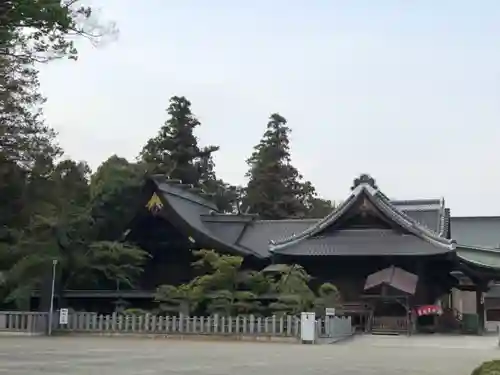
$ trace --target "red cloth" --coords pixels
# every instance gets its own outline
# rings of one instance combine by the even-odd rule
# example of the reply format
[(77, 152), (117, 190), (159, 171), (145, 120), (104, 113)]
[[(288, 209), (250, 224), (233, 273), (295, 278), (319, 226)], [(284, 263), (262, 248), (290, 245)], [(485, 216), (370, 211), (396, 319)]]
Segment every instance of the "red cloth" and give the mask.
[(416, 312), (418, 316), (433, 315), (441, 315), (442, 313), (442, 309), (440, 306), (436, 305), (423, 305), (425, 306), (420, 306), (416, 308)]

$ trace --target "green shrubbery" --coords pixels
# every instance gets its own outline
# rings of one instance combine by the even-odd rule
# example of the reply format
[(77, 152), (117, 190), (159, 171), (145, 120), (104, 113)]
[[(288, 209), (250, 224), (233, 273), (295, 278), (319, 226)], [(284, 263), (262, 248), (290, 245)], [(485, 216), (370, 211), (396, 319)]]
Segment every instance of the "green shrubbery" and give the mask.
[(500, 360), (492, 360), (483, 363), (475, 369), (474, 370), (471, 375), (500, 375)]

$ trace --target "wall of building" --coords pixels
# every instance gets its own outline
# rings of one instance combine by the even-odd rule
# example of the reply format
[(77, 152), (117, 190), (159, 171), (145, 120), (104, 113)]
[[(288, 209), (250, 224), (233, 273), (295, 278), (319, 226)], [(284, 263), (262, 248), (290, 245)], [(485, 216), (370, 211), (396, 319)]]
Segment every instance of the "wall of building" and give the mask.
[[(462, 313), (463, 314), (476, 313), (476, 297), (475, 292), (465, 291), (461, 291), (456, 289), (452, 289), (452, 294), (453, 308)], [(485, 304), (485, 330), (488, 332), (497, 332), (500, 321), (500, 298), (496, 297), (490, 298), (486, 297), (484, 302)]]
[(476, 297), (475, 292), (465, 291), (461, 291), (457, 289), (453, 288), (452, 290), (452, 294), (453, 308), (463, 314), (471, 314), (476, 313)]

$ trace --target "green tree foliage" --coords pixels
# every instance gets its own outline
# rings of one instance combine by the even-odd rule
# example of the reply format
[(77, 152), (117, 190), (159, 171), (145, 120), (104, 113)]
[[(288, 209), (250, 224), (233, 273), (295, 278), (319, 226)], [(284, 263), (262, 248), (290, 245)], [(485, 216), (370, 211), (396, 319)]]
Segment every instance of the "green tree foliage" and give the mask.
[(10, 292), (8, 299), (18, 302), (24, 300), (33, 289), (39, 288), (54, 259), (59, 261), (61, 276), (61, 287), (66, 288), (95, 287), (107, 281), (111, 281), (131, 285), (140, 272), (148, 254), (142, 250), (124, 243), (106, 241), (99, 238), (99, 232), (91, 213), (89, 177), (90, 169), (83, 163), (77, 163), (70, 160), (64, 160), (53, 167), (52, 171), (45, 175), (39, 175), (33, 180), (28, 179), (27, 192), (29, 213), (26, 225), (11, 232), (10, 238), (4, 242), (0, 256), (6, 280), (6, 286)]
[(290, 265), (284, 264), (278, 268), (278, 272), (273, 279), (272, 289), (276, 294), (276, 302), (271, 303), (269, 307), (274, 313), (283, 314), (297, 314), (303, 311), (307, 311), (312, 305), (316, 296), (309, 286), (310, 276), (302, 266), (294, 264)]
[(490, 360), (492, 361), (487, 361), (481, 364), (481, 365), (474, 369), (471, 375), (496, 375), (500, 374), (500, 360)]
[(306, 215), (309, 218), (323, 218), (330, 214), (334, 210), (336, 206), (332, 201), (323, 199), (318, 197), (315, 197), (310, 200), (309, 208)]
[[(194, 253), (199, 259), (192, 264), (198, 268), (201, 274), (190, 282), (181, 286), (163, 285), (158, 287), (155, 297), (160, 305), (160, 310), (167, 313), (178, 313), (191, 314), (196, 311), (211, 314), (235, 315), (242, 314), (296, 314), (310, 309), (316, 304), (330, 305), (338, 302), (338, 292), (333, 284), (325, 284), (321, 286), (318, 297), (309, 287), (310, 276), (300, 265), (274, 265), (272, 273), (265, 270), (259, 271), (249, 271), (241, 269), (243, 257), (219, 254), (212, 250), (201, 250)], [(265, 305), (263, 301), (272, 301)]]
[(201, 125), (199, 121), (191, 111), (191, 102), (184, 97), (175, 96), (170, 99), (170, 104), (167, 110), (169, 118), (161, 128), (157, 136), (149, 140), (140, 154), (140, 160), (145, 163), (149, 174), (164, 174), (171, 179), (180, 180), (186, 184), (190, 184), (213, 196), (213, 200), (222, 212), (230, 212), (234, 209), (235, 195), (236, 188), (217, 178), (214, 169), (213, 155), (220, 147), (211, 145), (201, 148), (194, 133), (195, 129)]
[(218, 150), (218, 146), (199, 147), (194, 131), (201, 124), (191, 111), (191, 102), (184, 97), (173, 96), (170, 100), (170, 104), (167, 110), (169, 118), (161, 128), (157, 136), (149, 140), (141, 153), (140, 157), (148, 166), (148, 172), (154, 174), (158, 173), (167, 175), (169, 178), (180, 180), (184, 183), (191, 184), (197, 188), (201, 185), (203, 178), (208, 178), (209, 171), (207, 168), (212, 153)]
[(42, 122), (42, 107), (44, 99), (39, 92), (38, 72), (31, 64), (20, 62), (10, 57), (4, 57), (0, 56), (0, 153), (3, 158), (12, 161), (29, 171), (37, 163), (46, 162), (60, 155), (60, 150), (54, 143), (55, 133)]
[(324, 315), (326, 308), (334, 308), (338, 307), (341, 301), (341, 296), (339, 291), (336, 286), (330, 283), (325, 283), (320, 286), (318, 292), (318, 296), (314, 302), (316, 313), (319, 315)]
[(190, 313), (200, 306), (204, 306), (206, 311), (212, 314), (217, 313), (227, 315), (255, 312), (259, 310), (260, 305), (257, 299), (257, 294), (259, 285), (256, 280), (260, 277), (254, 272), (246, 272), (241, 269), (243, 258), (238, 256), (224, 255), (219, 254), (212, 250), (199, 250), (194, 253), (198, 259), (192, 265), (200, 270), (201, 275), (195, 278), (187, 284), (177, 287), (168, 285), (160, 286), (156, 294), (156, 300), (160, 302), (160, 306), (163, 311)]
[(42, 111), (44, 100), (39, 89), (38, 72), (34, 64), (64, 57), (76, 59), (75, 36), (83, 36), (95, 43), (114, 30), (97, 24), (90, 8), (82, 6), (80, 0), (7, 0), (0, 3), (0, 191), (2, 198), (0, 205), (0, 271), (3, 279), (0, 287), (10, 300), (19, 301), (26, 298), (33, 289), (39, 287), (54, 259), (59, 261), (63, 287), (89, 285), (106, 279), (131, 284), (148, 254), (141, 250), (126, 244), (113, 242), (101, 235), (104, 231), (92, 214), (111, 199), (108, 179), (96, 177), (96, 181), (107, 180), (94, 189), (100, 191), (93, 196), (89, 183), (90, 170), (86, 164), (67, 160), (58, 161), (61, 151), (55, 141), (55, 133), (43, 122)]
[(98, 237), (103, 240), (108, 240), (119, 239), (137, 211), (137, 206), (135, 203), (141, 196), (141, 190), (144, 183), (145, 166), (141, 164), (128, 162), (126, 159), (113, 155), (99, 166), (96, 171), (91, 177), (90, 187), (91, 207), (91, 213), (97, 227)]
[(52, 59), (66, 57), (73, 59), (77, 59), (77, 51), (75, 47), (75, 36), (83, 36), (95, 43), (101, 40), (105, 36), (115, 33), (114, 25), (110, 24), (105, 26), (99, 24), (93, 15), (91, 8), (82, 4), (81, 0), (5, 0), (0, 5), (0, 56), (7, 56), (27, 62), (46, 62)]
[(38, 71), (33, 64), (50, 61), (55, 58), (68, 57), (76, 60), (75, 36), (84, 36), (95, 43), (105, 35), (113, 34), (114, 27), (103, 27), (96, 22), (89, 7), (81, 6), (80, 0), (7, 0), (0, 3), (0, 150), (4, 157), (30, 167), (41, 158), (49, 159), (60, 155), (60, 151), (54, 144), (54, 132), (42, 122), (42, 107), (44, 100), (39, 91)]
[(304, 181), (297, 169), (291, 163), (289, 136), (292, 130), (287, 126), (287, 120), (278, 114), (272, 114), (267, 125), (267, 129), (260, 143), (254, 147), (254, 152), (247, 161), (250, 168), (247, 174), (249, 180), (244, 201), (245, 209), (252, 213), (256, 213), (265, 219), (280, 219), (296, 217), (306, 217), (316, 194), (315, 190), (310, 182)]

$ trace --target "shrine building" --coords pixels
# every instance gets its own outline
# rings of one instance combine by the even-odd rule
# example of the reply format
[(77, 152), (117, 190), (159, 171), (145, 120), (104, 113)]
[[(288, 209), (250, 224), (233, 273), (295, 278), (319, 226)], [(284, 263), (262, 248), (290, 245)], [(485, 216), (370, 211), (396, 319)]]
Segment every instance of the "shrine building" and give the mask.
[(260, 220), (256, 215), (219, 213), (214, 203), (200, 191), (161, 176), (154, 176), (146, 183), (140, 212), (131, 224), (127, 239), (138, 244), (152, 253), (153, 259), (146, 268), (141, 285), (142, 292), (135, 291), (136, 299), (140, 292), (145, 297), (159, 285), (187, 282), (192, 276), (190, 266), (192, 249), (213, 249), (225, 253), (242, 255), (246, 266), (255, 269), (271, 268), (280, 264), (300, 264), (318, 282), (331, 282), (339, 289), (343, 302), (337, 314), (350, 315), (360, 329), (371, 331), (396, 330), (411, 332), (420, 321), (425, 326), (425, 317), (447, 312), (459, 320), (471, 314), (477, 316), (479, 331), (493, 329), (500, 320), (500, 277), (500, 217), (454, 217), (443, 199), (420, 199), (398, 200), (389, 199), (369, 175), (364, 174), (355, 180), (344, 201), (323, 219)]

